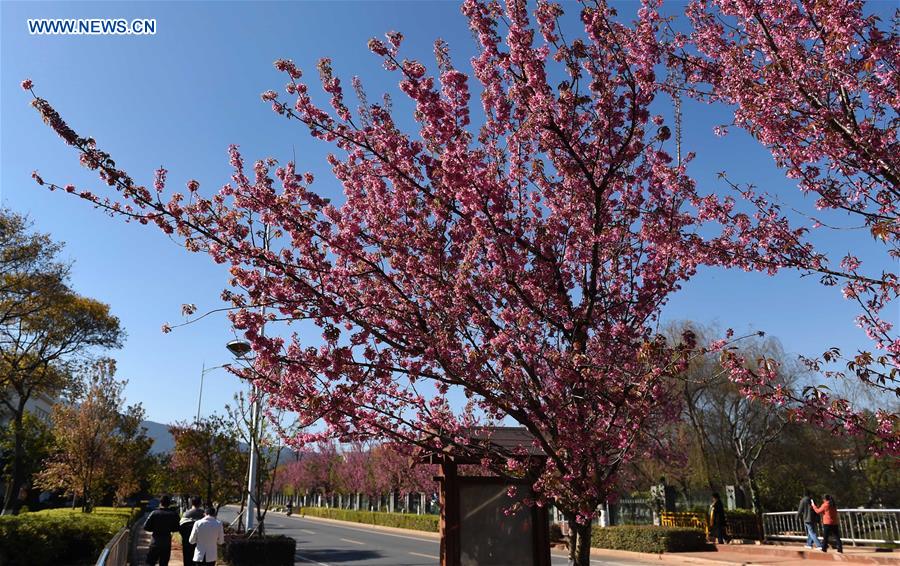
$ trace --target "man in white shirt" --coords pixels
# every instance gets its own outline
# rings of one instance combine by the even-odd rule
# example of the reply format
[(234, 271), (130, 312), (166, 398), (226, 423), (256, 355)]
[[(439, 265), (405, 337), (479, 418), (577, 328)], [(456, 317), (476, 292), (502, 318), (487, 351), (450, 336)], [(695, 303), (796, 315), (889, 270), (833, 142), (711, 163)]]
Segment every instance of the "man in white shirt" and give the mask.
[(214, 566), (217, 558), (217, 546), (224, 543), (224, 532), (222, 523), (216, 519), (216, 510), (213, 506), (205, 509), (205, 516), (201, 519), (195, 522), (189, 538), (190, 543), (196, 545), (194, 552), (193, 561), (196, 566)]

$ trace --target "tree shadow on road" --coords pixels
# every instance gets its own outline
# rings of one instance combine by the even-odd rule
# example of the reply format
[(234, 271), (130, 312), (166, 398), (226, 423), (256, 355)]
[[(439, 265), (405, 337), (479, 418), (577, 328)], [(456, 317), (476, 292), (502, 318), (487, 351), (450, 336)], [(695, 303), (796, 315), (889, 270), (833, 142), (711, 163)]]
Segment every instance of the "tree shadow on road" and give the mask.
[(303, 562), (307, 562), (311, 560), (326, 563), (345, 563), (382, 558), (384, 555), (380, 552), (368, 550), (326, 549), (299, 549), (294, 558)]

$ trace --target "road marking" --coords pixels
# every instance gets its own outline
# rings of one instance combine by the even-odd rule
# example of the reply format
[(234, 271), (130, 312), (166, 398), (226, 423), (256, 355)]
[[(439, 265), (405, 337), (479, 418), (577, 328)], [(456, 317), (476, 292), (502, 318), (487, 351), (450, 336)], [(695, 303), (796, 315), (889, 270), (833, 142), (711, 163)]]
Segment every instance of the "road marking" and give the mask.
[[(419, 541), (422, 542), (429, 542), (435, 544), (440, 544), (440, 541), (435, 539), (397, 534), (382, 531), (378, 529), (363, 529), (346, 526), (337, 523), (337, 521), (330, 521), (326, 522), (319, 522), (318, 525), (330, 525), (337, 528), (350, 530), (370, 534), (376, 534)], [(304, 521), (305, 520), (315, 522), (315, 518), (309, 517), (289, 517), (292, 519)]]
[(312, 535), (316, 534), (315, 531), (314, 531), (307, 529), (298, 529), (302, 532), (307, 534)]
[(319, 566), (330, 566), (330, 565), (320, 562), (317, 561), (304, 556), (296, 552), (295, 556), (301, 560), (302, 560), (309, 563), (315, 564)]
[(360, 545), (364, 545), (365, 543), (350, 539), (342, 538), (340, 538), (341, 541), (353, 544)]
[(441, 558), (438, 556), (430, 555), (421, 553), (413, 552), (409, 552), (409, 554), (414, 556), (432, 559), (438, 560)]

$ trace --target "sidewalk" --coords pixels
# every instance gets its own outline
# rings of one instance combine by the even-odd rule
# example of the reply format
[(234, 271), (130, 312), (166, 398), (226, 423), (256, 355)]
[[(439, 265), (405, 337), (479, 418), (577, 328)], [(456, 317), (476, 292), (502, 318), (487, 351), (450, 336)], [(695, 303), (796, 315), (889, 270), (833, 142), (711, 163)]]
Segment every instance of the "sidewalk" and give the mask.
[[(134, 536), (136, 539), (136, 545), (133, 565), (138, 566), (146, 564), (146, 558), (148, 549), (150, 542), (151, 534), (136, 525)], [(181, 537), (176, 532), (172, 537), (172, 550), (169, 562), (169, 566), (185, 566), (182, 557)]]
[(830, 550), (826, 553), (792, 545), (720, 545), (716, 551), (663, 554), (654, 554), (598, 549), (592, 549), (591, 557), (612, 559), (619, 558), (632, 558), (638, 560), (658, 560), (662, 564), (691, 564), (713, 566), (747, 566), (752, 565), (807, 566), (813, 561), (820, 562), (830, 561), (857, 564), (879, 564), (900, 566), (900, 552), (876, 552), (875, 548), (855, 547), (844, 547), (844, 555)]
[(872, 564), (883, 564), (900, 566), (900, 552), (880, 552), (874, 547), (856, 547), (845, 545), (843, 554), (839, 554), (831, 547), (826, 554), (816, 549), (807, 549), (799, 544), (795, 545), (784, 544), (764, 545), (747, 544), (749, 545), (722, 545), (717, 548), (717, 555), (726, 555), (740, 557), (754, 562), (760, 560), (780, 558), (794, 562), (801, 561), (835, 561), (851, 563)]

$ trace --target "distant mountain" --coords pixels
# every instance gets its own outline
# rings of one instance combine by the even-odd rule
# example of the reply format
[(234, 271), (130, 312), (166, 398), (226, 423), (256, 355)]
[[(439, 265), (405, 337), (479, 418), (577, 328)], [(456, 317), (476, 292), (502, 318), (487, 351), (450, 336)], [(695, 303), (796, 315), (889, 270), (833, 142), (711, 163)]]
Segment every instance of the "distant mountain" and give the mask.
[[(169, 425), (147, 420), (145, 420), (140, 424), (147, 429), (147, 436), (153, 440), (153, 444), (151, 447), (151, 453), (156, 454), (172, 453), (174, 446), (174, 439), (169, 432)], [(293, 458), (294, 454), (293, 450), (285, 447), (281, 451), (280, 462), (286, 462)], [(247, 450), (247, 445), (243, 443), (239, 443), (242, 450)]]
[(174, 440), (168, 429), (169, 425), (147, 420), (145, 420), (140, 424), (147, 429), (147, 436), (153, 440), (153, 444), (150, 451), (154, 454), (170, 453), (174, 448)]

